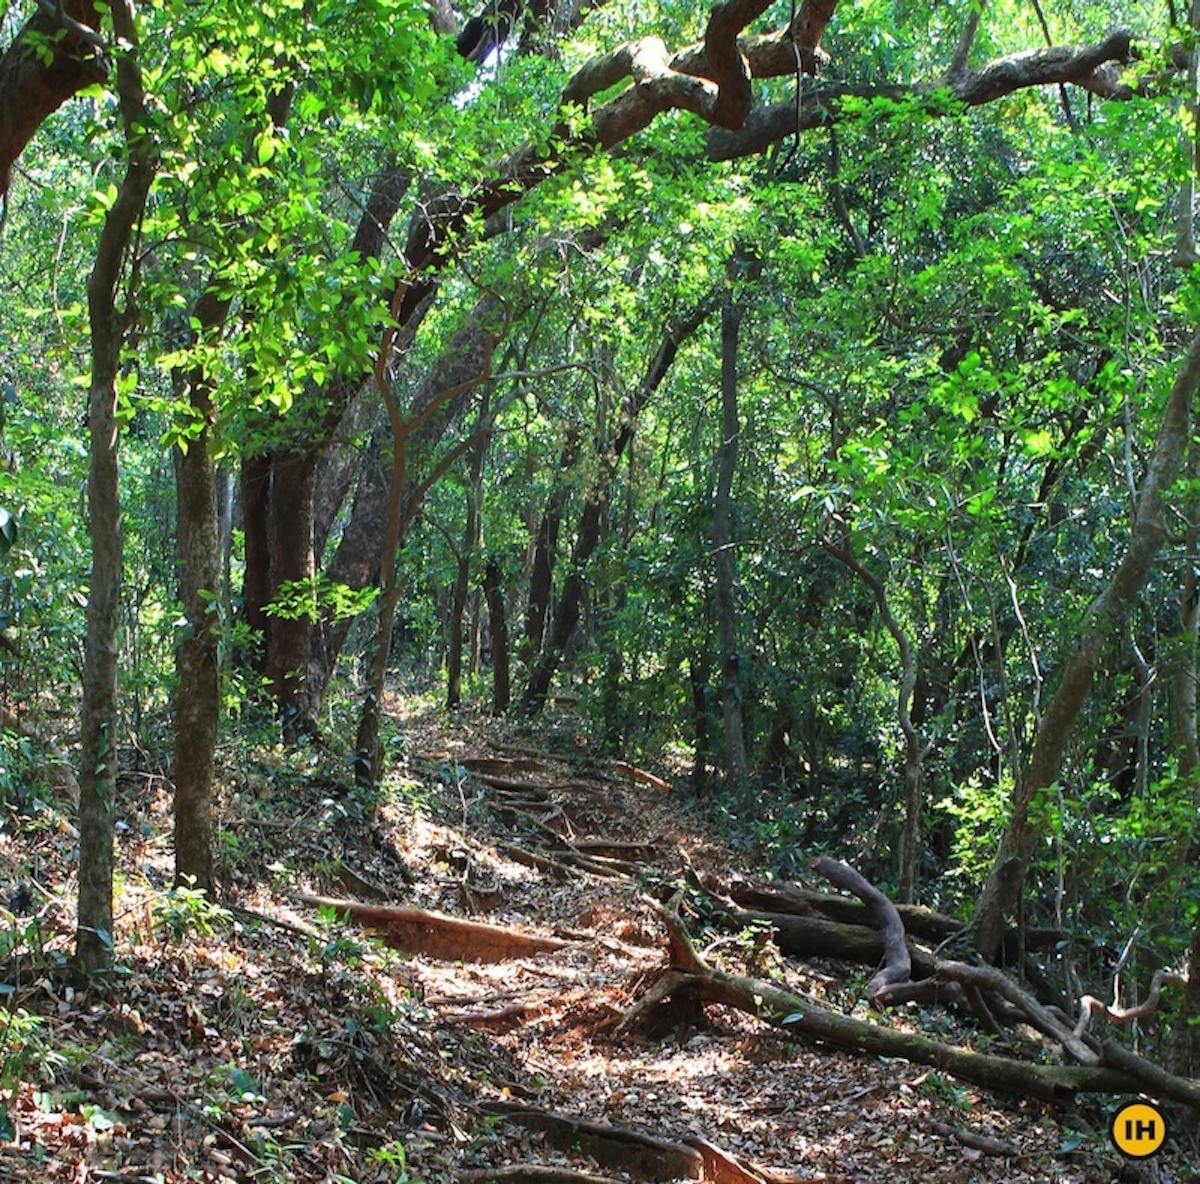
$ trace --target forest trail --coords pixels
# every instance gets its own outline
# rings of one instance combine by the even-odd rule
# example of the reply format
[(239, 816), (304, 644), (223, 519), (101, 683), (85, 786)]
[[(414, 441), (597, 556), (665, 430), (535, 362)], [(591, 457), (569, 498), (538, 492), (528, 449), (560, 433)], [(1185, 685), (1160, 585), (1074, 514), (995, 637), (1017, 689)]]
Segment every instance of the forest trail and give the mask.
[[(410, 750), (377, 801), (365, 802), (275, 749), (244, 756), (223, 810), (227, 915), (169, 893), (170, 858), (155, 814), (167, 808), (165, 794), (146, 793), (146, 778), (123, 783), (120, 856), (124, 885), (117, 938), (122, 974), (111, 999), (66, 990), (34, 965), (16, 987), (18, 1002), (44, 1017), (39, 1055), (13, 1105), (14, 1140), (0, 1145), (0, 1179), (16, 1181), (295, 1181), (316, 1184), (454, 1180), (563, 1182), (701, 1180), (714, 1184), (1161, 1180), (1175, 1178), (1125, 1165), (1106, 1144), (1104, 1100), (1082, 1098), (1070, 1111), (976, 1089), (908, 1061), (852, 1055), (787, 1038), (739, 1011), (715, 1005), (673, 1017), (664, 1031), (614, 1031), (666, 963), (666, 932), (651, 900), (693, 872), (753, 873), (752, 857), (725, 846), (680, 791), (632, 766), (592, 757), (573, 741), (570, 715), (553, 718), (536, 737), (467, 713), (453, 719), (412, 701), (391, 702)], [(864, 967), (782, 958), (764, 932), (712, 931), (698, 915), (688, 921), (711, 964), (768, 977), (865, 1019)], [(409, 927), (407, 941), (438, 954), (403, 954), (364, 940), (360, 928), (303, 899), (305, 892), (437, 913), (538, 938), (545, 948), (511, 949), (492, 931)], [(32, 835), (48, 880), (62, 877), (40, 915), (69, 941), (69, 830), (41, 825)], [(951, 1016), (923, 1013), (918, 1026), (964, 1040)], [(884, 1022), (917, 1028), (918, 1012), (898, 1008)], [(499, 960), (461, 960), (464, 950)]]

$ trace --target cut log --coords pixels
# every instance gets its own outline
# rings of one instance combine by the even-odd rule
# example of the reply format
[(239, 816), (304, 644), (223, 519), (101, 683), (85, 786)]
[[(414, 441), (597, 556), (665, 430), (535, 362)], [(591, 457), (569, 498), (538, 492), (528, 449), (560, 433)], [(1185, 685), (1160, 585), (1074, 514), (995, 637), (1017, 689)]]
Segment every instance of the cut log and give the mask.
[(416, 954), (422, 954), (439, 960), (493, 962), (556, 951), (572, 944), (556, 938), (532, 934), (516, 929), (453, 917), (431, 911), (391, 907), (307, 894), (298, 894), (297, 899), (312, 906), (333, 908), (339, 915), (347, 914), (357, 923), (379, 934), (388, 945)]

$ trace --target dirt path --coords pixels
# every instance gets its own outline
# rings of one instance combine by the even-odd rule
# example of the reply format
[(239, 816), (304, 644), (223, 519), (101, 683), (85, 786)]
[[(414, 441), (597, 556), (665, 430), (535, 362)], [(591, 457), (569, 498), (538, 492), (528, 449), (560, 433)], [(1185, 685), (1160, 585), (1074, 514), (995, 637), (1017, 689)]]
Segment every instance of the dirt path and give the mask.
[[(409, 886), (404, 902), (572, 941), (558, 952), (495, 963), (453, 963), (416, 956), (408, 965), (434, 1023), (450, 1033), (470, 1029), (503, 1069), (478, 1084), (480, 1103), (514, 1103), (594, 1122), (620, 1125), (675, 1144), (707, 1139), (769, 1179), (883, 1181), (1085, 1181), (1113, 1179), (1117, 1161), (1075, 1150), (1074, 1130), (1101, 1121), (1098, 1113), (1054, 1114), (1038, 1104), (990, 1096), (915, 1065), (820, 1050), (788, 1041), (737, 1011), (709, 1006), (699, 1024), (683, 1026), (654, 1040), (611, 1034), (643, 982), (664, 960), (664, 931), (642, 895), (648, 885), (681, 875), (686, 867), (727, 871), (735, 860), (676, 796), (637, 771), (483, 734), (431, 745), (417, 758), (445, 784), (439, 819), (414, 828), (405, 809), (389, 819), (409, 867), (436, 870)], [(505, 1120), (462, 1151), (459, 1166), (504, 1180), (503, 1164), (540, 1164), (619, 1176), (637, 1166), (634, 1178), (669, 1179), (672, 1163), (621, 1163), (622, 1156), (579, 1137), (575, 1155), (564, 1141), (533, 1136)], [(802, 990), (850, 1011), (865, 975), (846, 968), (785, 963), (761, 934), (717, 936), (709, 953), (716, 961), (775, 974)], [(995, 1155), (965, 1144), (974, 1135), (994, 1140), (1017, 1154)], [(414, 1164), (421, 1162), (419, 1139), (409, 1146)]]
[[(741, 1012), (714, 1005), (672, 1016), (665, 1030), (616, 1035), (615, 1027), (666, 964), (666, 931), (647, 894), (660, 898), (688, 873), (750, 868), (659, 778), (588, 757), (571, 739), (568, 718), (536, 738), (463, 713), (450, 724), (440, 713), (393, 701), (411, 749), (375, 800), (348, 789), (312, 753), (231, 749), (220, 822), (224, 910), (172, 892), (168, 787), (143, 776), (123, 783), (118, 808), (117, 976), (82, 993), (64, 985), (53, 967), (72, 942), (74, 845), (68, 817), (36, 812), (0, 833), (0, 877), (15, 913), (7, 973), (13, 1016), (0, 1041), (9, 1132), (0, 1128), (0, 1180), (23, 1184), (148, 1181), (158, 1184), (382, 1184), (507, 1181), (565, 1184), (685, 1178), (723, 1184), (850, 1180), (862, 1183), (1168, 1180), (1127, 1169), (1107, 1147), (1105, 1108), (1093, 1099), (1067, 1111), (973, 1089), (910, 1062), (853, 1055), (790, 1040)], [(775, 980), (865, 1019), (866, 968), (783, 959), (767, 934), (708, 927), (699, 912), (688, 921), (710, 964)], [(406, 909), (406, 954), (369, 942), (334, 910), (303, 902), (305, 892)], [(946, 1015), (899, 1008), (886, 1021), (970, 1040)], [(482, 924), (539, 938), (546, 949), (513, 950)], [(500, 961), (462, 960), (446, 942), (464, 941)], [(457, 918), (453, 925), (422, 924), (422, 910)]]

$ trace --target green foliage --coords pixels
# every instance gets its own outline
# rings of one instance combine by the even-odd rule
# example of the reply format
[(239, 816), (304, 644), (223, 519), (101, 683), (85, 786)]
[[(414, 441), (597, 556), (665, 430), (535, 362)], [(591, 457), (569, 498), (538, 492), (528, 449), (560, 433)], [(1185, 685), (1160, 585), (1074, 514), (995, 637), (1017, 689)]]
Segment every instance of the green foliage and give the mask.
[(194, 877), (189, 884), (177, 886), (153, 907), (152, 912), (154, 927), (162, 942), (179, 944), (198, 938), (212, 937), (222, 927), (230, 923), (233, 917), (229, 910), (209, 899), (205, 890), (194, 888)]
[(293, 620), (305, 618), (314, 621), (325, 615), (334, 620), (357, 616), (373, 603), (379, 591), (373, 587), (355, 590), (344, 584), (330, 580), (323, 572), (306, 581), (285, 581), (281, 583), (275, 598), (264, 608), (268, 615), (282, 619)]

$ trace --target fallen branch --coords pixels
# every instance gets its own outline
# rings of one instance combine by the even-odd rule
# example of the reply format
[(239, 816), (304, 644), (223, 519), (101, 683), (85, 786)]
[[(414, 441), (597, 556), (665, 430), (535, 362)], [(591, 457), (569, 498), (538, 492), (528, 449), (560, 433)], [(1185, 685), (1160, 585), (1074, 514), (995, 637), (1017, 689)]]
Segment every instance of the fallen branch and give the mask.
[(927, 1121), (933, 1130), (947, 1137), (954, 1138), (965, 1146), (978, 1150), (986, 1154), (1011, 1158), (1027, 1158), (1026, 1154), (1019, 1148), (1012, 1144), (973, 1131), (936, 1120), (932, 1119)]
[(1148, 1092), (1193, 1104), (1187, 1090), (1164, 1091), (1161, 1081), (1152, 1088), (1148, 1079), (1137, 1079), (1127, 1070), (1101, 1066), (1069, 1066), (1027, 1063), (991, 1054), (978, 1053), (920, 1035), (854, 1019), (833, 1011), (806, 996), (765, 980), (729, 974), (705, 965), (676, 915), (651, 902), (663, 918), (670, 938), (671, 964), (664, 986), (655, 985), (650, 991), (662, 999), (677, 992), (692, 993), (704, 1000), (729, 1005), (793, 1035), (835, 1047), (926, 1064), (958, 1078), (993, 1090), (1008, 1091), (1058, 1103), (1070, 1100), (1078, 1092), (1119, 1093)]
[(632, 781), (665, 792), (671, 789), (670, 783), (655, 775), (621, 760), (613, 760), (611, 766)]
[(313, 906), (331, 908), (339, 914), (348, 914), (355, 922), (379, 934), (389, 946), (443, 960), (492, 962), (556, 951), (572, 944), (556, 938), (530, 934), (516, 929), (453, 917), (431, 911), (383, 906), (301, 893), (296, 899)]
[(1189, 976), (1160, 968), (1153, 975), (1149, 992), (1141, 1004), (1129, 1008), (1121, 1007), (1118, 1002), (1107, 1005), (1094, 996), (1084, 995), (1080, 1001), (1080, 1013), (1074, 1030), (1076, 1035), (1082, 1035), (1087, 1031), (1091, 1017), (1095, 1014), (1102, 1015), (1112, 1023), (1121, 1026), (1153, 1014), (1159, 1006), (1163, 986), (1169, 984), (1188, 986)]

